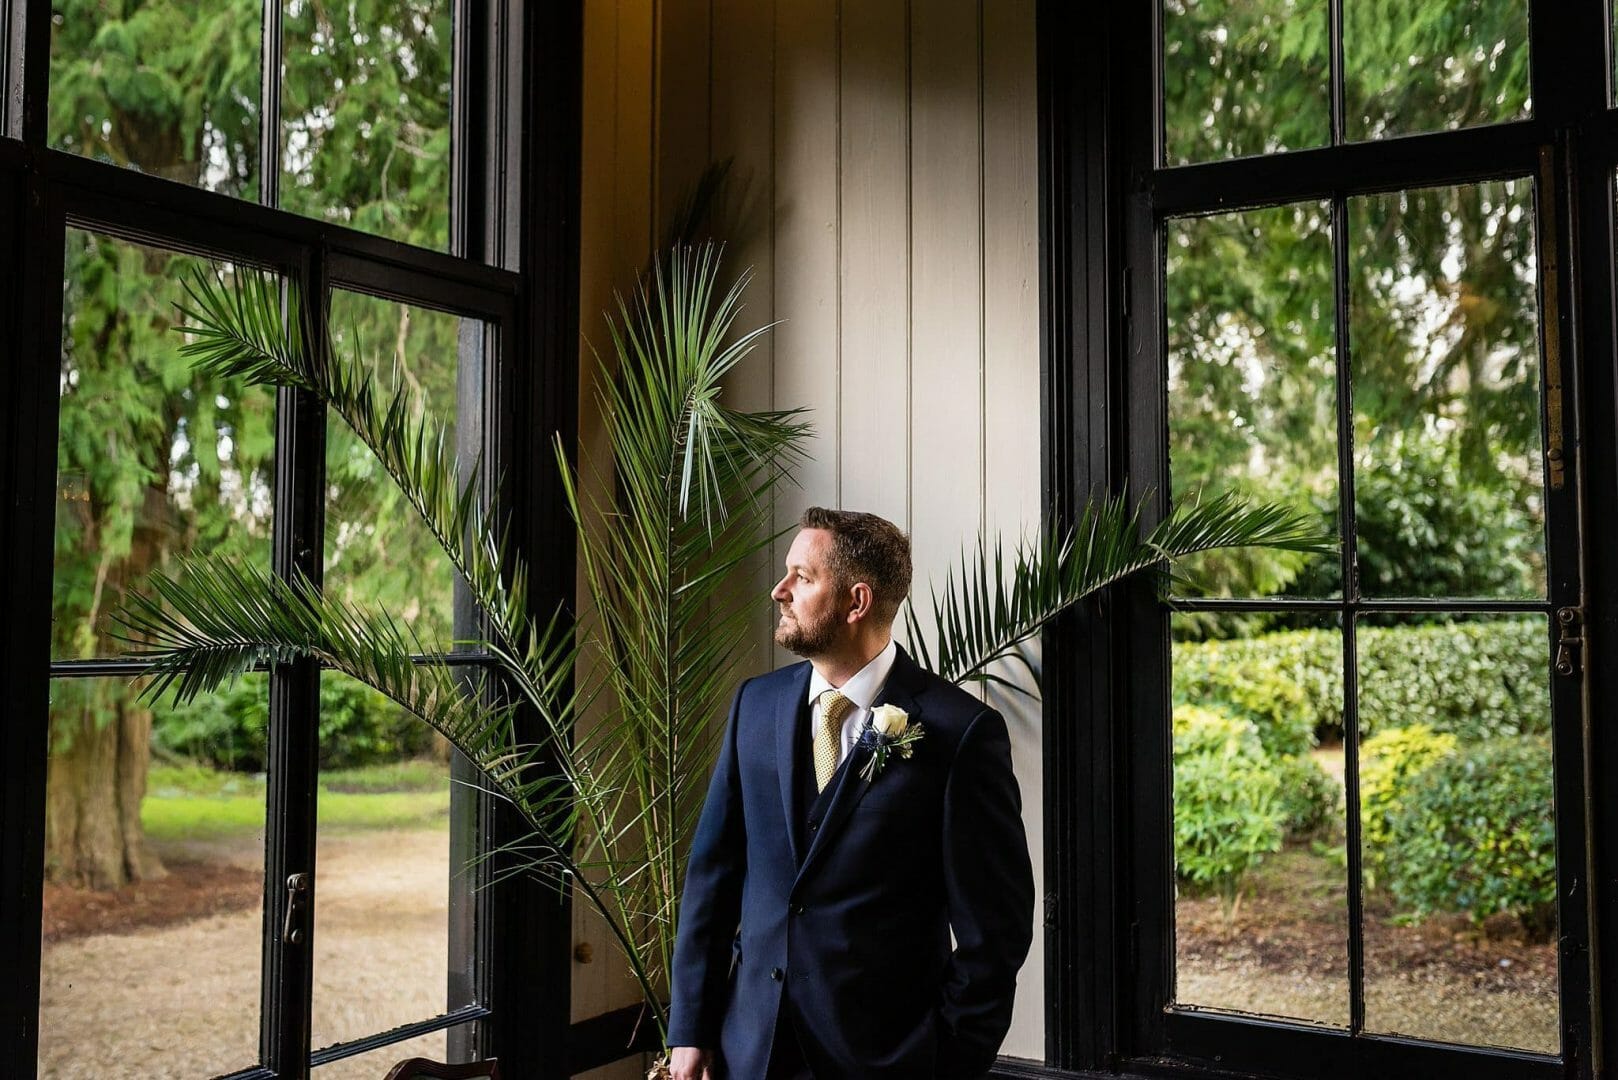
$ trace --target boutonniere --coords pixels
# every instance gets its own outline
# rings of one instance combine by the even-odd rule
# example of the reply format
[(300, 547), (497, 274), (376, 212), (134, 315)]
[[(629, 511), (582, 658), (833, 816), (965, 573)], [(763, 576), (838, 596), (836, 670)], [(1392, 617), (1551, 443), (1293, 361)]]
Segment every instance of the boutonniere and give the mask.
[(871, 751), (871, 756), (861, 770), (861, 777), (869, 784), (885, 767), (890, 756), (896, 753), (904, 760), (912, 757), (914, 745), (924, 737), (924, 728), (919, 724), (912, 724), (906, 711), (894, 705), (879, 705), (873, 708), (871, 717), (861, 734), (860, 743)]

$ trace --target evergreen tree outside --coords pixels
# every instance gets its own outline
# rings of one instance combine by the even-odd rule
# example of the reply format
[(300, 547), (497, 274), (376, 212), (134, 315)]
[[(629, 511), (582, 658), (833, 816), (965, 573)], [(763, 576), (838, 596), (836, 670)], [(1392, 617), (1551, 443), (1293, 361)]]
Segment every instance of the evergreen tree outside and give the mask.
[[(107, 620), (124, 587), (187, 551), (247, 549), (267, 565), (273, 459), (273, 396), (223, 380), (201, 379), (177, 356), (173, 306), (198, 259), (71, 230), (65, 283), (52, 655), (59, 660), (115, 656), (130, 651)], [(450, 5), (430, 0), (391, 0), (335, 5), (291, 1), (284, 12), (283, 206), (433, 249), (448, 247)], [(232, 196), (254, 200), (258, 189), (261, 5), (253, 0), (55, 0), (53, 16), (49, 130), (52, 146)], [(53, 881), (108, 888), (163, 872), (144, 840), (139, 817), (150, 751), (152, 713), (135, 702), (139, 687), (118, 679), (59, 679), (53, 684), (46, 875)], [(428, 643), (450, 644), (451, 580), (435, 546), (411, 521), (363, 448), (334, 423), (328, 455), (327, 567), (340, 588), (379, 598)], [(362, 340), (384, 381), (398, 371), (421, 386), (432, 408), (455, 414), (458, 318), (338, 291), (331, 303), (332, 333)]]

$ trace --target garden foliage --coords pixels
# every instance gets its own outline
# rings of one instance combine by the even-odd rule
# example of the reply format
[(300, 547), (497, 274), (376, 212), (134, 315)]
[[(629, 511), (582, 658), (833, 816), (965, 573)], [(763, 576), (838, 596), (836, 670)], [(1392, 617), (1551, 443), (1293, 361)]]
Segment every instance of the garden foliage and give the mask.
[(1406, 776), (1402, 789), (1384, 795), (1378, 829), (1385, 833), (1385, 844), (1365, 851), (1384, 872), (1387, 887), (1401, 913), (1419, 918), (1435, 912), (1466, 912), (1475, 922), (1499, 913), (1515, 914), (1531, 933), (1546, 939), (1555, 927), (1556, 873), (1550, 740), (1536, 735), (1489, 740), (1444, 754)]
[[(268, 696), (263, 679), (243, 679), (227, 689), (174, 706), (154, 720), (153, 745), (160, 752), (226, 771), (265, 772), (268, 758)], [(328, 674), (320, 680), (319, 761), (322, 768), (351, 768), (430, 754), (436, 737), (432, 730), (373, 690), (353, 680)]]
[(1262, 744), (1253, 722), (1214, 710), (1182, 704), (1173, 711), (1175, 810), (1175, 852), (1178, 877), (1196, 887), (1218, 890), (1228, 898), (1235, 896), (1244, 874), (1258, 864), (1266, 854), (1281, 850), (1286, 815), (1280, 797), (1281, 776)]
[[(1492, 619), (1424, 626), (1360, 626), (1359, 635), (1360, 727), (1364, 735), (1421, 722), (1469, 741), (1546, 731), (1550, 719), (1545, 625), (1542, 619)], [(1280, 756), (1308, 751), (1321, 738), (1342, 738), (1342, 635), (1334, 630), (1302, 630), (1224, 641), (1175, 643), (1175, 702), (1217, 707), (1254, 721), (1267, 752)]]

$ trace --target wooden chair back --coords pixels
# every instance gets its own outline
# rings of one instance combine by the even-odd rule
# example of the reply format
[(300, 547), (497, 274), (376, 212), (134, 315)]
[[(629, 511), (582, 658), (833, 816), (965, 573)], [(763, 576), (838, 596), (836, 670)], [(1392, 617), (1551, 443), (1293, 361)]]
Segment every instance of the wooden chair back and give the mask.
[(390, 1069), (383, 1080), (481, 1080), (501, 1080), (497, 1059), (465, 1064), (448, 1064), (416, 1057), (401, 1061)]

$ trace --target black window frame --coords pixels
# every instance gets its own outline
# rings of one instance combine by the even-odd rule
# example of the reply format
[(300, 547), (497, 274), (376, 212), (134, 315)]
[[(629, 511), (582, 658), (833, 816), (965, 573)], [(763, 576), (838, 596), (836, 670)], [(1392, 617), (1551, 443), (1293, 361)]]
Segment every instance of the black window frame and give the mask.
[[(511, 537), (530, 554), (530, 607), (540, 612), (571, 604), (575, 570), (550, 440), (557, 432), (572, 447), (577, 425), (578, 192), (582, 3), (526, 6), (518, 0), (453, 0), (451, 252), (432, 251), (271, 208), (279, 178), (279, 0), (265, 0), (263, 133), (260, 203), (247, 202), (49, 148), (45, 129), (51, 18), (50, 0), (0, 0), (0, 418), (0, 491), (8, 511), (0, 552), (11, 569), (0, 586), (7, 614), (0, 664), (14, 718), (47, 716), (49, 677), (125, 673), (128, 663), (52, 664), (49, 649), (58, 390), (65, 230), (74, 226), (148, 245), (269, 268), (296, 286), (320, 326), (329, 287), (339, 287), (478, 318), (485, 323), (482, 414), (461, 428), (480, 437), (486, 495), (498, 494), (511, 519)], [(478, 1004), (310, 1055), (308, 1021), (312, 950), (280, 947), (287, 873), (313, 867), (314, 720), (320, 673), (313, 665), (292, 665), (272, 678), (272, 778), (268, 805), (261, 1063), (237, 1077), (302, 1077), (314, 1065), (452, 1026), (452, 1052), (500, 1058), (515, 1075), (568, 1076), (571, 915), (567, 897), (530, 880), (510, 879), (474, 891), (468, 882), (452, 923), (452, 947), (475, 986)], [(0, 1031), (5, 1075), (33, 1076), (37, 1058), (46, 724), (1, 725), (0, 868)], [(277, 573), (319, 573), (326, 410), (303, 391), (278, 392), (273, 565)], [(523, 836), (521, 823), (490, 799), (460, 788), (453, 794), (463, 826), (474, 814), (490, 846)], [(471, 628), (478, 616), (458, 583), (456, 628)], [(462, 857), (476, 832), (461, 827), (452, 837), (452, 858)], [(542, 734), (537, 716), (517, 720), (534, 741)]]
[[(1037, 12), (1040, 71), (1042, 337), (1046, 413), (1044, 463), (1047, 514), (1063, 522), (1093, 489), (1164, 489), (1167, 449), (1159, 377), (1142, 378), (1162, 357), (1160, 226), (1166, 217), (1511, 176), (1531, 178), (1549, 236), (1540, 231), (1542, 340), (1559, 349), (1564, 371), (1569, 504), (1558, 515), (1579, 527), (1549, 535), (1553, 564), (1579, 564), (1571, 582), (1551, 582), (1551, 606), (1581, 605), (1586, 629), (1583, 684), (1555, 687), (1576, 719), (1556, 731), (1559, 883), (1562, 900), (1563, 1064), (1545, 1068), (1540, 1057), (1382, 1037), (1338, 1035), (1280, 1021), (1163, 1011), (1172, 949), (1172, 872), (1165, 847), (1170, 814), (1165, 611), (1149, 586), (1123, 586), (1050, 632), (1046, 642), (1045, 747), (1047, 1064), (1061, 1068), (1159, 1075), (1596, 1075), (1618, 1029), (1618, 1009), (1598, 990), (1618, 959), (1618, 906), (1612, 881), (1618, 808), (1603, 785), (1618, 764), (1618, 747), (1597, 719), (1617, 705), (1618, 561), (1602, 542), (1602, 526), (1618, 518), (1618, 413), (1614, 407), (1614, 171), (1618, 169), (1618, 113), (1612, 109), (1609, 4), (1529, 0), (1533, 117), (1482, 127), (1176, 167), (1159, 166), (1158, 2), (1080, 12), (1055, 0), (1041, 0)], [(1546, 241), (1557, 255), (1557, 278), (1546, 273)], [(1331, 16), (1340, 28), (1342, 0), (1331, 0)]]

